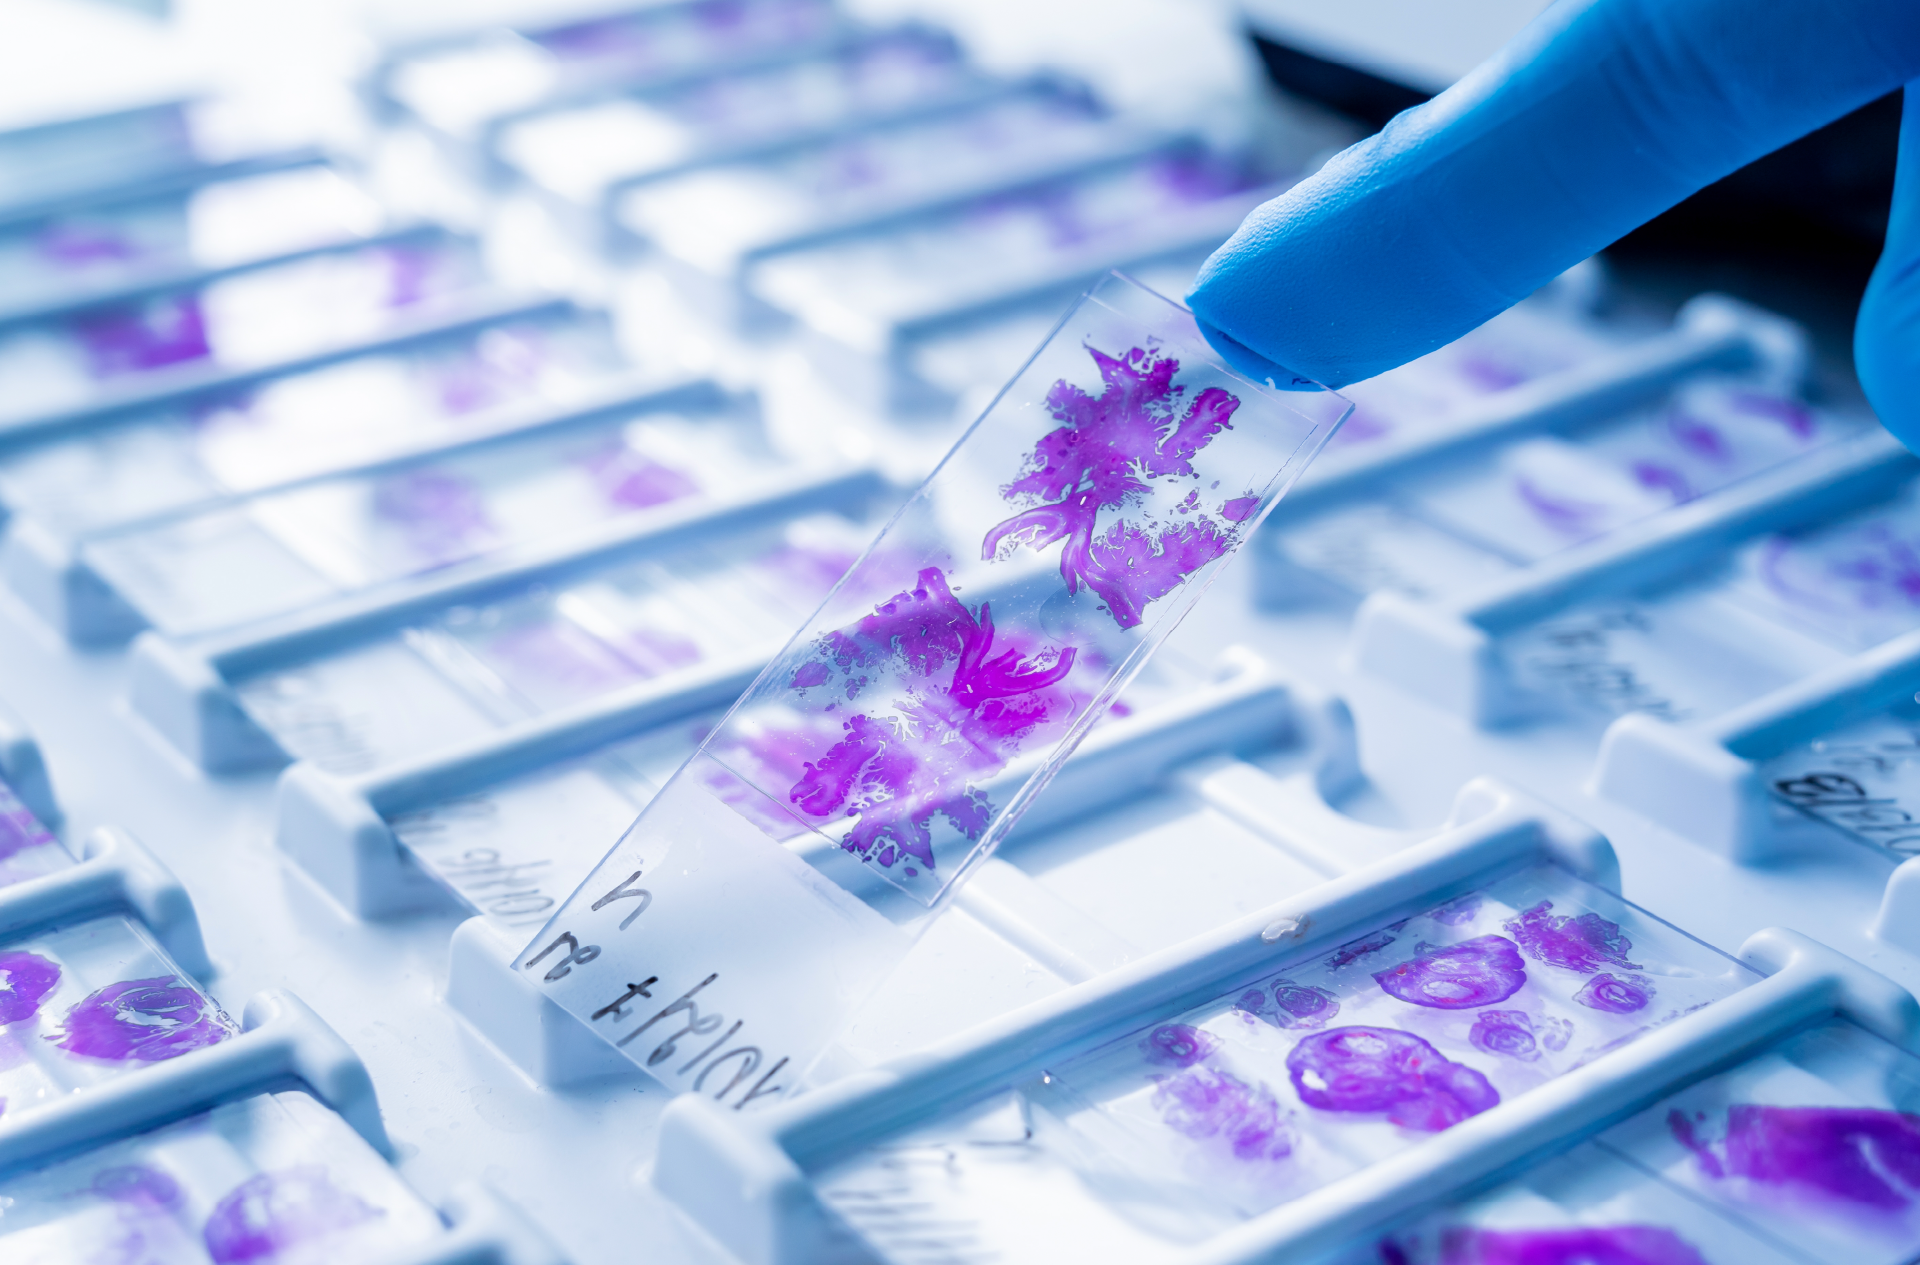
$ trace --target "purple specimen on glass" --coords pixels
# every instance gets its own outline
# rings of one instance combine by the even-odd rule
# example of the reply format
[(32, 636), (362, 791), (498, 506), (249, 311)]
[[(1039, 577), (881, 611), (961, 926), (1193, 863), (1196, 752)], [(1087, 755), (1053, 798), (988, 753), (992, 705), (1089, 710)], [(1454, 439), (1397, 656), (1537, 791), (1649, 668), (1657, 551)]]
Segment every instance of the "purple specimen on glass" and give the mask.
[(1308, 1029), (1322, 1027), (1340, 1013), (1340, 1004), (1328, 990), (1302, 985), (1282, 977), (1264, 988), (1255, 988), (1243, 993), (1235, 1008), (1282, 1029)]
[[(1040, 650), (996, 645), (996, 632), (988, 602), (973, 611), (952, 594), (939, 567), (920, 570), (916, 586), (882, 603), (852, 627), (831, 632), (820, 639), (817, 663), (847, 677), (847, 698), (854, 699), (870, 680), (866, 670), (893, 665), (905, 680), (904, 695), (889, 702), (898, 720), (856, 713), (840, 724), (845, 736), (805, 769), (788, 793), (788, 800), (811, 818), (830, 819), (843, 811), (860, 815), (841, 846), (886, 868), (902, 860), (929, 870), (935, 866), (930, 825), (941, 815), (964, 837), (977, 840), (990, 822), (994, 806), (968, 783), (999, 772), (1029, 732), (1074, 705), (1050, 690), (1073, 670), (1076, 648)], [(810, 688), (826, 679), (803, 664), (793, 678), (794, 688)], [(951, 668), (945, 688), (928, 679)]]
[(1450, 1227), (1442, 1233), (1440, 1265), (1710, 1265), (1704, 1256), (1672, 1230), (1661, 1226), (1623, 1225), (1617, 1226), (1508, 1230)]
[(1180, 1068), (1187, 1068), (1207, 1057), (1218, 1047), (1218, 1039), (1200, 1029), (1188, 1025), (1175, 1023), (1158, 1026), (1139, 1045), (1150, 1064)]
[(622, 509), (645, 509), (693, 496), (701, 490), (698, 482), (685, 472), (662, 463), (624, 444), (614, 444), (586, 457), (584, 464), (592, 480), (608, 503)]
[(1553, 915), (1551, 901), (1542, 901), (1505, 923), (1504, 928), (1531, 959), (1589, 975), (1609, 966), (1632, 970), (1642, 969), (1626, 958), (1633, 945), (1618, 924), (1591, 912), (1573, 916)]
[(1294, 1088), (1306, 1106), (1327, 1111), (1382, 1113), (1393, 1123), (1416, 1131), (1437, 1132), (1499, 1104), (1499, 1094), (1478, 1070), (1449, 1060), (1423, 1038), (1394, 1029), (1355, 1026), (1331, 1029), (1305, 1038), (1288, 1054), (1287, 1065)]
[(1575, 994), (1573, 1000), (1579, 1004), (1598, 1011), (1616, 1014), (1629, 1014), (1644, 1009), (1651, 1000), (1653, 989), (1644, 979), (1602, 972), (1594, 976)]
[(1735, 1177), (1776, 1186), (1798, 1187), (1848, 1203), (1886, 1211), (1902, 1211), (1920, 1198), (1920, 1116), (1883, 1109), (1842, 1107), (1795, 1107), (1735, 1103), (1729, 1108), (1723, 1158), (1697, 1133), (1695, 1122), (1676, 1109), (1666, 1119), (1674, 1138), (1694, 1153), (1704, 1173), (1711, 1178)]
[(1539, 1046), (1530, 1017), (1524, 1011), (1489, 1009), (1479, 1013), (1469, 1035), (1470, 1042), (1476, 1048), (1486, 1053), (1504, 1056), (1527, 1062), (1535, 1061), (1539, 1056)]
[(92, 310), (74, 318), (72, 328), (88, 355), (90, 373), (100, 379), (153, 370), (207, 358), (211, 353), (203, 312), (196, 294), (166, 296)]
[(482, 494), (470, 480), (449, 472), (429, 468), (415, 470), (379, 481), (374, 490), (373, 509), (377, 517), (401, 529), (419, 554), (435, 564), (465, 558), (494, 530)]
[(1397, 938), (1390, 930), (1383, 930), (1340, 946), (1325, 962), (1327, 969), (1338, 970), (1395, 942)]
[[(1040, 502), (993, 527), (984, 538), (982, 557), (992, 560), (1007, 546), (1039, 549), (1063, 540), (1060, 568), (1070, 594), (1085, 586), (1101, 597), (1121, 629), (1141, 624), (1147, 604), (1173, 591), (1186, 577), (1228, 552), (1236, 542), (1236, 527), (1220, 525), (1203, 513), (1173, 523), (1140, 525), (1121, 516), (1096, 535), (1100, 512), (1122, 510), (1149, 491), (1149, 479), (1200, 479), (1191, 462), (1220, 432), (1229, 429), (1240, 399), (1217, 386), (1202, 390), (1180, 414), (1185, 389), (1172, 383), (1180, 362), (1137, 347), (1115, 358), (1089, 347), (1105, 387), (1097, 398), (1062, 380), (1053, 385), (1045, 404), (1062, 426), (1039, 439), (1020, 476), (1001, 491), (1010, 502)], [(1258, 505), (1258, 497), (1231, 497), (1222, 504), (1221, 517), (1231, 524), (1245, 520)]]
[(1236, 1158), (1244, 1160), (1283, 1159), (1292, 1153), (1294, 1134), (1271, 1088), (1260, 1082), (1249, 1084), (1222, 1070), (1201, 1066), (1176, 1075), (1156, 1077), (1152, 1104), (1161, 1111), (1163, 1121), (1177, 1132), (1194, 1139), (1221, 1137), (1229, 1143)]
[(315, 1240), (386, 1214), (333, 1184), (322, 1166), (304, 1165), (256, 1175), (246, 1180), (220, 1200), (207, 1220), (203, 1236), (210, 1259), (217, 1265), (238, 1265), (245, 1262), (270, 1261), (288, 1247)]
[(140, 1164), (107, 1166), (96, 1173), (91, 1184), (91, 1193), (114, 1202), (157, 1208), (171, 1208), (180, 1202), (182, 1195), (178, 1182), (165, 1172)]
[(57, 986), (61, 975), (60, 968), (54, 961), (27, 951), (9, 951), (0, 954), (0, 1025), (16, 1023), (33, 1017), (44, 1000)]
[(1415, 1005), (1446, 1010), (1475, 1009), (1508, 999), (1526, 983), (1524, 964), (1514, 943), (1501, 936), (1489, 934), (1441, 948), (1419, 944), (1414, 958), (1389, 969), (1373, 973), (1373, 978), (1390, 996)]
[(158, 1062), (220, 1043), (233, 1035), (227, 1020), (207, 998), (172, 974), (145, 979), (117, 982), (92, 993), (66, 1011), (64, 1033), (46, 1038), (72, 1054), (117, 1061)]

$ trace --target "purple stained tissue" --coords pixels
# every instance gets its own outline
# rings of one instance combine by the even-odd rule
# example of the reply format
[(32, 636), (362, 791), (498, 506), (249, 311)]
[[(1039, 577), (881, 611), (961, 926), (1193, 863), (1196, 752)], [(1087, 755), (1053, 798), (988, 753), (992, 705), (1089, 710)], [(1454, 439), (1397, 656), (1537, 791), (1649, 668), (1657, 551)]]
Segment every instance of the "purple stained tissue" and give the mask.
[(320, 1239), (385, 1214), (380, 1210), (334, 1185), (320, 1165), (304, 1165), (250, 1177), (221, 1199), (207, 1220), (203, 1237), (213, 1265), (271, 1261), (288, 1247)]
[(1725, 1138), (1719, 1151), (1699, 1133), (1695, 1119), (1676, 1109), (1666, 1119), (1676, 1140), (1693, 1152), (1703, 1174), (1713, 1179), (1742, 1178), (1760, 1184), (1820, 1195), (1852, 1206), (1890, 1212), (1904, 1210), (1920, 1199), (1920, 1116), (1883, 1109), (1848, 1107), (1799, 1107), (1744, 1103), (1728, 1108)]
[(1670, 1228), (1644, 1225), (1617, 1225), (1538, 1229), (1498, 1230), (1451, 1226), (1442, 1233), (1439, 1265), (1710, 1265), (1705, 1256)]
[(1237, 541), (1237, 524), (1253, 516), (1258, 496), (1226, 497), (1217, 510), (1227, 527), (1193, 508), (1173, 522), (1139, 522), (1121, 514), (1102, 532), (1097, 525), (1100, 513), (1127, 510), (1147, 493), (1152, 480), (1200, 479), (1192, 460), (1230, 425), (1240, 400), (1224, 389), (1209, 386), (1188, 403), (1173, 379), (1181, 363), (1156, 352), (1134, 348), (1116, 358), (1089, 347), (1105, 387), (1095, 397), (1064, 381), (1055, 382), (1045, 404), (1062, 426), (1040, 438), (1019, 476), (1001, 490), (1005, 500), (1032, 506), (994, 526), (983, 540), (984, 559), (1021, 545), (1037, 550), (1063, 540), (1060, 569), (1070, 594), (1085, 586), (1102, 598), (1121, 629), (1141, 624), (1147, 604), (1173, 591), (1187, 577), (1228, 552)]
[(1282, 1029), (1310, 1029), (1323, 1027), (1340, 1013), (1340, 1004), (1328, 990), (1302, 985), (1283, 977), (1264, 987), (1247, 990), (1236, 1003), (1235, 1009)]
[(1518, 991), (1526, 982), (1524, 963), (1514, 943), (1502, 936), (1488, 934), (1442, 948), (1418, 944), (1415, 958), (1372, 975), (1387, 994), (1414, 1005), (1447, 1010), (1475, 1009), (1504, 1001)]
[(1391, 1123), (1422, 1132), (1438, 1132), (1498, 1104), (1501, 1096), (1478, 1070), (1449, 1060), (1423, 1038), (1399, 1030), (1364, 1026), (1332, 1028), (1303, 1039), (1287, 1056), (1287, 1068), (1302, 1103), (1319, 1110), (1384, 1114)]
[(1619, 976), (1603, 972), (1592, 977), (1574, 996), (1574, 1001), (1591, 1009), (1614, 1014), (1628, 1014), (1642, 1010), (1648, 1005), (1653, 994), (1652, 986), (1642, 978), (1635, 976)]
[(220, 1043), (233, 1034), (228, 1022), (209, 999), (171, 974), (145, 979), (117, 982), (92, 993), (66, 1011), (62, 1033), (48, 1036), (58, 1047), (76, 1055), (116, 1061), (158, 1062)]
[(1141, 1044), (1142, 1052), (1150, 1063), (1177, 1068), (1187, 1068), (1204, 1059), (1219, 1046), (1218, 1039), (1202, 1030), (1189, 1025), (1174, 1023), (1155, 1028)]
[(1633, 946), (1618, 924), (1591, 912), (1573, 916), (1554, 915), (1552, 901), (1541, 901), (1504, 924), (1504, 928), (1530, 959), (1589, 975), (1608, 967), (1636, 970), (1641, 968), (1626, 958)]
[(45, 957), (26, 951), (0, 952), (0, 1025), (12, 1024), (32, 1018), (38, 1011), (45, 998), (57, 987), (61, 974), (59, 966)]
[(1219, 1069), (1199, 1065), (1174, 1075), (1156, 1076), (1152, 1101), (1169, 1127), (1194, 1140), (1219, 1137), (1229, 1144), (1235, 1157), (1241, 1160), (1284, 1159), (1292, 1153), (1295, 1135), (1272, 1090), (1262, 1082), (1249, 1083)]

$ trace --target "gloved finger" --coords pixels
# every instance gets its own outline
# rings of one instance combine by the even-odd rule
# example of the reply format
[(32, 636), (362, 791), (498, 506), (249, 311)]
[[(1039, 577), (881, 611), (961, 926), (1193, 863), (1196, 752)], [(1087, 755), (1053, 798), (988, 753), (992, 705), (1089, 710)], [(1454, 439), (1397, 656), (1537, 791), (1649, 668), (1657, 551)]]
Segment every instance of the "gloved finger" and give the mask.
[(1920, 451), (1920, 95), (1909, 85), (1904, 98), (1899, 157), (1891, 215), (1886, 242), (1862, 302), (1855, 329), (1855, 357), (1857, 373), (1873, 407), (1886, 427), (1910, 448)]
[(1780, 146), (1920, 76), (1920, 3), (1906, 0), (1648, 0), (1561, 0), (1491, 60), (1432, 101), (1407, 112), (1284, 195), (1257, 209), (1202, 270), (1189, 302), (1228, 360), (1254, 372), (1266, 364), (1334, 386), (1369, 377), (1449, 342), (1689, 194)]

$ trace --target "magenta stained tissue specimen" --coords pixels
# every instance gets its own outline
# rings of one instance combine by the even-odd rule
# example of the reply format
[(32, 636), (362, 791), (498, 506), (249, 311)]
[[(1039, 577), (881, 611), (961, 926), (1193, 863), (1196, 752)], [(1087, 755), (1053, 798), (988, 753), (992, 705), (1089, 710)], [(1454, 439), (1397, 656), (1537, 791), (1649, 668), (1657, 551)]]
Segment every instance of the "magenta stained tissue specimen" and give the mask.
[(1504, 928), (1530, 958), (1554, 966), (1589, 974), (1610, 967), (1631, 970), (1643, 969), (1626, 958), (1633, 946), (1618, 924), (1591, 912), (1573, 916), (1553, 915), (1551, 901), (1542, 901), (1505, 923)]
[(1325, 960), (1325, 966), (1332, 970), (1341, 969), (1396, 942), (1397, 937), (1389, 930), (1383, 930), (1343, 945)]
[(623, 444), (610, 446), (587, 457), (583, 463), (594, 484), (608, 503), (618, 508), (630, 510), (650, 508), (693, 496), (701, 490), (699, 482), (683, 471), (664, 464)]
[(1590, 1009), (1615, 1014), (1628, 1014), (1640, 1011), (1649, 1004), (1654, 990), (1646, 980), (1633, 976), (1619, 976), (1603, 972), (1592, 977), (1573, 997), (1575, 1002)]
[(1156, 1076), (1152, 1104), (1162, 1112), (1162, 1120), (1176, 1132), (1193, 1139), (1221, 1138), (1230, 1145), (1234, 1158), (1247, 1161), (1283, 1159), (1291, 1155), (1295, 1140), (1293, 1130), (1273, 1091), (1262, 1082), (1248, 1083), (1218, 1068), (1198, 1066), (1174, 1075)]
[(383, 1211), (334, 1185), (321, 1165), (304, 1165), (288, 1169), (261, 1173), (245, 1181), (219, 1201), (206, 1222), (203, 1238), (211, 1261), (218, 1265), (271, 1261), (287, 1248), (323, 1238), (385, 1215)]
[(1438, 1132), (1499, 1104), (1500, 1096), (1480, 1071), (1449, 1060), (1423, 1038), (1399, 1030), (1365, 1026), (1333, 1028), (1304, 1038), (1286, 1057), (1291, 1081), (1303, 1104), (1319, 1110), (1360, 1113), (1382, 1113), (1395, 1125), (1422, 1132)]
[[(989, 603), (974, 611), (954, 597), (940, 568), (925, 568), (914, 589), (896, 595), (852, 627), (821, 637), (818, 652), (848, 679), (847, 697), (854, 698), (869, 678), (853, 673), (894, 665), (905, 680), (904, 697), (891, 700), (897, 721), (858, 713), (841, 723), (845, 736), (805, 769), (788, 793), (789, 801), (810, 817), (826, 821), (843, 812), (860, 816), (841, 846), (886, 868), (905, 860), (909, 876), (935, 867), (930, 825), (940, 815), (968, 840), (978, 840), (992, 817), (993, 805), (969, 783), (997, 773), (1038, 725), (1076, 710), (1076, 700), (1055, 689), (1072, 671), (1076, 649), (1031, 650), (1018, 646), (998, 646)], [(933, 678), (952, 670), (944, 689)], [(817, 684), (825, 680), (814, 671), (805, 678)]]
[(66, 1011), (63, 1033), (46, 1038), (71, 1054), (120, 1062), (159, 1062), (220, 1043), (234, 1034), (226, 1021), (208, 999), (172, 975), (114, 983), (91, 994)]
[(22, 1022), (35, 1016), (45, 999), (57, 987), (61, 974), (58, 964), (42, 956), (26, 951), (0, 952), (0, 1025)]
[[(1120, 628), (1139, 626), (1148, 603), (1173, 591), (1186, 577), (1227, 553), (1237, 541), (1237, 530), (1193, 509), (1179, 521), (1143, 524), (1121, 517), (1099, 532), (1099, 514), (1138, 504), (1155, 480), (1200, 479), (1193, 459), (1230, 425), (1240, 399), (1217, 386), (1204, 389), (1188, 404), (1173, 379), (1180, 362), (1137, 347), (1117, 358), (1088, 347), (1105, 385), (1099, 397), (1090, 396), (1063, 379), (1050, 390), (1045, 404), (1062, 426), (1040, 438), (1021, 475), (1001, 491), (1008, 502), (1040, 502), (995, 526), (983, 540), (983, 557), (992, 560), (1005, 548), (1022, 546), (1037, 550), (1063, 540), (1060, 568), (1070, 594), (1085, 586), (1102, 598)], [(1258, 496), (1235, 496), (1222, 502), (1220, 518), (1234, 525), (1250, 517), (1258, 507)]]
[[(1442, 1232), (1439, 1265), (1710, 1265), (1706, 1258), (1682, 1237), (1668, 1227), (1641, 1225), (1509, 1230), (1451, 1227)], [(1396, 1258), (1383, 1249), (1383, 1259), (1393, 1265), (1409, 1260), (1403, 1252)]]
[(72, 329), (87, 354), (90, 372), (95, 378), (106, 379), (207, 359), (212, 352), (198, 295), (168, 295), (91, 311), (74, 318)]
[(1139, 1046), (1149, 1062), (1161, 1066), (1188, 1068), (1204, 1059), (1218, 1048), (1218, 1039), (1202, 1030), (1189, 1025), (1176, 1023), (1157, 1026)]
[(1332, 993), (1324, 989), (1306, 986), (1285, 978), (1274, 981), (1266, 987), (1247, 990), (1236, 1003), (1235, 1009), (1282, 1029), (1311, 1029), (1323, 1027), (1340, 1013), (1340, 1005)]
[(402, 530), (416, 553), (436, 565), (471, 555), (476, 545), (494, 532), (482, 493), (470, 480), (444, 471), (421, 469), (380, 481), (374, 489), (373, 510), (377, 518)]
[(1420, 1006), (1448, 1010), (1475, 1009), (1501, 1002), (1515, 994), (1526, 982), (1524, 964), (1515, 945), (1504, 937), (1488, 934), (1442, 948), (1419, 944), (1414, 958), (1372, 976), (1384, 991), (1401, 1001)]
[(1694, 1119), (1675, 1109), (1666, 1120), (1676, 1140), (1693, 1152), (1703, 1173), (1712, 1179), (1739, 1178), (1770, 1186), (1794, 1188), (1858, 1207), (1893, 1213), (1904, 1210), (1920, 1199), (1920, 1116), (1877, 1108), (1778, 1106), (1746, 1103), (1728, 1108), (1726, 1134), (1720, 1150), (1700, 1135)]

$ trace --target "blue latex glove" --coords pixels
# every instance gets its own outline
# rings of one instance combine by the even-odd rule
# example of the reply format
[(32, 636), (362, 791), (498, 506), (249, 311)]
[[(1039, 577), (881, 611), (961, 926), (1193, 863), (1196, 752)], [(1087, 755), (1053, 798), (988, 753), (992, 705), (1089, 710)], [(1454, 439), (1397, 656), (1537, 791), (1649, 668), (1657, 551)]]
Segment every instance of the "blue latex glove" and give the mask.
[[(1203, 268), (1189, 301), (1218, 350), (1240, 369), (1279, 382), (1302, 377), (1338, 387), (1400, 365), (1458, 337), (1686, 196), (1780, 146), (1920, 77), (1920, 0), (1561, 0), (1491, 60), (1438, 97), (1402, 115), (1286, 194), (1258, 208)], [(1864, 387), (1887, 427), (1911, 446), (1920, 448), (1920, 98), (1908, 91), (1891, 229), (1858, 319), (1855, 356)]]

